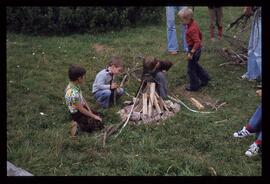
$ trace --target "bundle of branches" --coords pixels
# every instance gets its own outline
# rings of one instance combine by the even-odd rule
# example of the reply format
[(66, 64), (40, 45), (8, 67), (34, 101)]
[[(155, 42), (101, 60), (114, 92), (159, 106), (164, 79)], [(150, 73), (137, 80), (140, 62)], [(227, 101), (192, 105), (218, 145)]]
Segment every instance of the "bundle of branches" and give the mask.
[(223, 36), (224, 38), (228, 43), (227, 47), (221, 48), (223, 49), (218, 49), (218, 54), (227, 61), (226, 62), (226, 63), (221, 64), (220, 66), (222, 66), (226, 64), (232, 64), (241, 65), (245, 65), (247, 62), (247, 53), (248, 55), (247, 43), (241, 40), (235, 36), (229, 36), (224, 34)]
[[(227, 31), (228, 31), (233, 28), (235, 33), (236, 30), (237, 31), (240, 33), (246, 30), (251, 24), (251, 18), (246, 16), (244, 15), (246, 14), (242, 14), (242, 15), (235, 20), (235, 21), (228, 25)], [(240, 31), (239, 29), (240, 27)]]
[[(235, 33), (236, 32), (237, 32), (237, 30), (239, 30), (239, 27), (240, 29), (240, 31), (238, 31), (239, 34), (240, 32), (241, 33), (245, 31), (251, 24), (251, 16), (246, 16), (244, 12), (243, 14), (241, 14), (238, 18), (228, 25), (227, 31), (228, 31), (233, 28)], [(259, 7), (254, 7), (253, 6), (252, 11), (255, 12), (260, 9), (259, 8)]]

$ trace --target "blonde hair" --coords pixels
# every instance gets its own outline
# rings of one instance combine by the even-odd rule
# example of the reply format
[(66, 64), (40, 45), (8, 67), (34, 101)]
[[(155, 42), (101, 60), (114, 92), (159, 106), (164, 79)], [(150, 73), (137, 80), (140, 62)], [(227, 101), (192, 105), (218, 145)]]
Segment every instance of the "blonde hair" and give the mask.
[(111, 57), (107, 65), (108, 66), (110, 66), (114, 65), (116, 67), (123, 67), (123, 63), (122, 59), (118, 56), (115, 56), (115, 55)]
[(178, 12), (178, 14), (177, 15), (181, 18), (186, 18), (190, 19), (193, 18), (193, 13), (192, 9), (186, 7), (182, 9)]

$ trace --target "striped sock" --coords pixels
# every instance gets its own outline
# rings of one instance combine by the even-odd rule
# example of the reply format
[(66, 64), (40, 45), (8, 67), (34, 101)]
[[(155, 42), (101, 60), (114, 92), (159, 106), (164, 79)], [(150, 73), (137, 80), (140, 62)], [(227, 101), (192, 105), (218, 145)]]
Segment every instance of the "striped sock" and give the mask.
[(250, 133), (254, 133), (253, 128), (248, 124), (244, 127), (246, 127), (246, 131), (247, 129)]
[(262, 144), (262, 140), (257, 140), (254, 142), (258, 145), (261, 145)]

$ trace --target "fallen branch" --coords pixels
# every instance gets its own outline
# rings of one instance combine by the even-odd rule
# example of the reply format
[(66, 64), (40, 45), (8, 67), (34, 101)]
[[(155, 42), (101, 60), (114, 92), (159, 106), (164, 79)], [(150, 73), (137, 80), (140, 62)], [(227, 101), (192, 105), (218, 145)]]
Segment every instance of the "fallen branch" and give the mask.
[(108, 130), (104, 132), (103, 141), (103, 147), (105, 147), (106, 142), (108, 138), (112, 135), (121, 127), (121, 123), (119, 124), (115, 125), (117, 126), (112, 126), (109, 128), (108, 129)]
[(217, 110), (221, 107), (227, 104), (227, 102), (225, 102), (221, 103), (217, 108), (216, 106), (216, 110)]
[(104, 133), (103, 144), (103, 149), (105, 146), (107, 134), (106, 130)]
[(216, 124), (227, 121), (227, 119), (224, 119), (224, 120), (213, 122)]
[(140, 79), (133, 73), (130, 74), (139, 82), (141, 82), (141, 79)]
[(128, 77), (130, 69), (128, 67), (128, 71), (127, 72), (124, 76), (120, 84), (120, 87), (123, 87), (124, 83), (125, 82), (127, 77)]
[(144, 68), (142, 67), (135, 68), (136, 66), (134, 68), (120, 74), (119, 76), (124, 76), (122, 75), (130, 74), (136, 71), (141, 70)]
[(193, 105), (195, 106), (200, 110), (204, 109), (204, 107), (199, 101), (192, 97), (190, 99)]
[(116, 138), (122, 131), (127, 124), (130, 118), (136, 103), (140, 93), (143, 85), (145, 81), (143, 81), (137, 94), (131, 109), (130, 111), (127, 119), (123, 125), (119, 132), (115, 137)]
[(190, 108), (179, 99), (177, 99), (168, 95), (168, 98), (173, 101), (177, 103), (181, 104), (189, 110), (189, 111), (197, 113), (201, 113), (206, 114), (213, 113), (215, 112), (211, 112), (197, 111)]
[(217, 176), (217, 174), (214, 168), (212, 167), (210, 167), (208, 168), (213, 176)]

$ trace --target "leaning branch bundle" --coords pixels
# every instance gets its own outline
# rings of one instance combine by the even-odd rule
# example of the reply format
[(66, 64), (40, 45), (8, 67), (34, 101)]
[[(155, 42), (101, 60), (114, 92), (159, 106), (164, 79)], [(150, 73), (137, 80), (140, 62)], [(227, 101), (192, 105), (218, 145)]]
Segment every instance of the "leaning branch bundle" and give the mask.
[(226, 65), (228, 64), (241, 65), (245, 65), (247, 62), (248, 57), (247, 55), (248, 53), (247, 44), (238, 38), (225, 35), (224, 34), (224, 38), (228, 43), (229, 44), (228, 46), (221, 49), (220, 50), (219, 48), (217, 53), (227, 62), (219, 65), (220, 66)]

